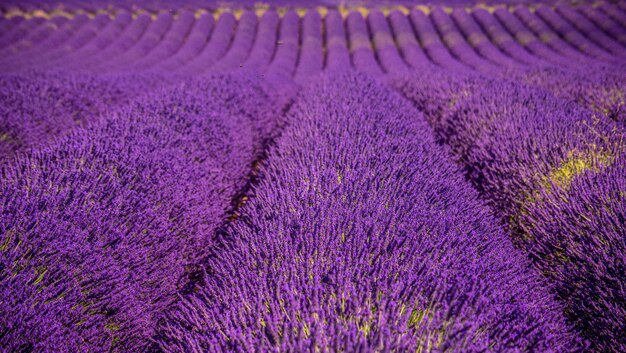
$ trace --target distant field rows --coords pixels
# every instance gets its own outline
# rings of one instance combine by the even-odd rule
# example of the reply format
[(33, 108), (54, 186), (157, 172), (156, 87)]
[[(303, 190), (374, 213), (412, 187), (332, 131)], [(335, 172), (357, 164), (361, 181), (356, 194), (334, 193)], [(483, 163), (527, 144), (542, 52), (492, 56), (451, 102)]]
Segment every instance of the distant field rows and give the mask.
[[(621, 64), (626, 57), (626, 12), (622, 6), (607, 4), (599, 6), (537, 5), (530, 9), (526, 6), (453, 8), (436, 6), (398, 7), (377, 9), (357, 8), (268, 9), (198, 8), (153, 11), (121, 8), (94, 10), (67, 7), (50, 11), (6, 8), (0, 23), (0, 43), (1, 71), (12, 72), (32, 68), (70, 69), (75, 71), (104, 73), (123, 72), (152, 72), (166, 69), (183, 74), (231, 71), (249, 67), (271, 71), (273, 66), (280, 64), (282, 74), (301, 80), (323, 70), (351, 67), (376, 75), (432, 66), (455, 70), (474, 70), (491, 73), (512, 68), (535, 67), (576, 67), (582, 65)], [(288, 63), (281, 62), (283, 55), (291, 58)]]

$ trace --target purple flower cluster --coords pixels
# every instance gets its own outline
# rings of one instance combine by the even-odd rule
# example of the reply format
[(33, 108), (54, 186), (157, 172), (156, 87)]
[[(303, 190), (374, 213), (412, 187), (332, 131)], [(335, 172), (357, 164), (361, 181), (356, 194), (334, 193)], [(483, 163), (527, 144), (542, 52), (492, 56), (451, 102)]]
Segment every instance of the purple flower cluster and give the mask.
[(77, 127), (84, 127), (97, 121), (102, 113), (111, 107), (127, 105), (137, 95), (163, 83), (163, 77), (148, 75), (134, 75), (122, 77), (112, 76), (99, 76), (99, 77), (42, 71), (32, 71), (22, 74), (7, 74), (0, 76), (0, 99), (3, 103), (0, 107), (0, 164), (17, 152), (33, 147), (44, 145)]
[(486, 78), (476, 75), (463, 76), (440, 72), (432, 75), (394, 79), (394, 85), (419, 108), (424, 110), (439, 139), (450, 146), (454, 157), (465, 167), (468, 177), (508, 225), (515, 242), (528, 252), (534, 263), (552, 283), (553, 292), (565, 306), (565, 313), (598, 351), (624, 350), (626, 306), (622, 300), (626, 286), (626, 278), (617, 274), (624, 269), (626, 256), (624, 213), (626, 197), (622, 189), (626, 177), (619, 173), (624, 167), (624, 129), (605, 117), (598, 116), (572, 102), (560, 99), (543, 90), (514, 82)]
[(557, 296), (567, 304), (566, 315), (572, 319), (582, 332), (596, 344), (595, 351), (626, 351), (626, 305), (623, 299), (626, 298), (626, 222), (626, 159), (623, 153), (618, 158), (599, 156), (594, 162), (596, 167), (589, 168), (585, 165), (576, 165), (577, 162), (566, 162), (566, 168), (574, 170), (578, 168), (584, 171), (565, 188), (551, 186), (541, 189), (538, 202), (526, 206), (517, 221), (522, 233), (532, 235), (533, 239), (526, 239), (525, 247), (542, 272), (556, 283)]
[(559, 97), (575, 101), (599, 114), (626, 124), (626, 83), (624, 79), (626, 75), (626, 67), (594, 67), (577, 70), (565, 70), (554, 68), (533, 69), (516, 72), (510, 71), (505, 73), (504, 77), (513, 78), (526, 84), (538, 86), (549, 91)]

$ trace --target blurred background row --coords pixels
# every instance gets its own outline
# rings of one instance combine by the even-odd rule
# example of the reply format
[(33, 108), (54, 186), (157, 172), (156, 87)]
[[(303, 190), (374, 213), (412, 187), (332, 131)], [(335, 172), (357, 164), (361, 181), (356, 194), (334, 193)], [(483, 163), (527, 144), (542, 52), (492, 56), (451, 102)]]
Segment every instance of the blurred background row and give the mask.
[(94, 73), (153, 72), (169, 71), (185, 75), (238, 70), (248, 68), (259, 71), (272, 70), (299, 81), (324, 70), (355, 68), (373, 75), (379, 75), (435, 66), (458, 71), (474, 70), (491, 73), (513, 68), (536, 67), (575, 68), (589, 66), (622, 66), (626, 57), (626, 3), (563, 4), (543, 5), (467, 5), (452, 6), (396, 4), (392, 6), (365, 7), (347, 4), (310, 7), (288, 7), (266, 4), (198, 6), (200, 2), (176, 8), (171, 2), (160, 7), (158, 1), (141, 8), (123, 1), (113, 1), (95, 8), (84, 2), (45, 3), (27, 2), (2, 5), (0, 24), (0, 71), (17, 72), (34, 68), (79, 71)]

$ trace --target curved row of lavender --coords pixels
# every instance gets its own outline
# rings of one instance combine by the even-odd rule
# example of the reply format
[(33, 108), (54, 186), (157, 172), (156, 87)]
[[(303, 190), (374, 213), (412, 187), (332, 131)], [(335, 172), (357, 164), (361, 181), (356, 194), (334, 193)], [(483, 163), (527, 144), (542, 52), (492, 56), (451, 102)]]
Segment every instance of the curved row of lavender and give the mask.
[(131, 102), (135, 97), (164, 84), (165, 78), (161, 75), (94, 76), (36, 70), (20, 74), (0, 75), (0, 99), (3, 103), (0, 107), (0, 164), (8, 160), (16, 153), (47, 144), (78, 127), (85, 127), (98, 121), (102, 114), (114, 106), (123, 106)]
[(207, 250), (216, 228), (225, 221), (236, 199), (246, 185), (254, 163), (275, 126), (279, 111), (267, 85), (252, 79), (228, 75), (186, 81), (170, 89), (148, 95), (123, 108), (109, 110), (101, 121), (85, 129), (77, 129), (48, 146), (21, 153), (1, 168), (0, 202), (2, 242), (0, 246), (0, 283), (2, 303), (0, 307), (0, 345), (11, 351), (64, 352), (89, 351), (137, 351), (149, 349), (158, 314), (173, 300), (183, 284), (181, 279)]
[(626, 66), (616, 67), (599, 66), (598, 67), (563, 70), (556, 68), (549, 68), (507, 71), (503, 74), (505, 78), (540, 87), (559, 97), (574, 101), (598, 114), (622, 123), (626, 123), (626, 80)]
[(401, 77), (393, 82), (395, 86), (425, 112), (439, 139), (450, 146), (455, 159), (463, 165), (469, 178), (507, 224), (516, 243), (528, 253), (533, 262), (551, 282), (553, 293), (565, 306), (565, 314), (592, 345), (592, 351), (622, 351), (626, 349), (626, 306), (623, 300), (626, 290), (626, 279), (622, 275), (626, 267), (626, 236), (625, 215), (626, 195), (623, 191), (626, 174), (620, 174), (624, 169), (625, 136), (624, 129), (606, 117), (596, 115), (573, 102), (556, 98), (548, 92), (513, 82), (486, 78), (478, 75), (456, 75), (440, 72)]
[[(221, 72), (259, 64), (247, 61), (260, 42), (270, 55), (263, 63), (267, 66), (283, 43), (280, 39), (274, 40), (285, 22), (296, 22), (295, 40), (298, 44), (298, 57), (327, 56), (319, 65), (330, 69), (328, 52), (339, 40), (328, 28), (335, 26), (334, 8), (322, 10), (322, 17), (314, 7), (302, 12), (273, 8), (255, 13), (253, 9), (240, 11), (227, 8), (207, 8), (215, 11), (215, 20), (210, 12), (189, 5), (173, 11), (158, 11), (151, 13), (139, 8), (120, 8), (104, 13), (91, 14), (84, 11), (65, 9), (47, 21), (34, 17), (17, 21), (17, 16), (5, 20), (14, 26), (0, 35), (1, 71), (6, 72), (22, 71), (33, 67), (78, 70), (94, 73), (111, 72), (122, 73), (146, 71), (175, 70), (182, 74), (193, 75), (208, 71)], [(595, 8), (563, 4), (553, 7), (539, 6), (531, 12), (527, 6), (460, 9), (449, 9), (438, 6), (409, 9), (403, 7), (384, 14), (376, 9), (356, 8), (340, 14), (352, 67), (376, 75), (412, 68), (418, 69), (425, 63), (459, 71), (476, 70), (490, 74), (513, 68), (562, 67), (573, 69), (583, 67), (622, 66), (626, 57), (626, 26), (626, 12), (614, 6), (608, 5)], [(311, 76), (310, 68), (304, 64), (291, 73), (298, 81)], [(312, 37), (319, 43), (310, 47)], [(31, 16), (25, 8), (22, 16)]]
[(362, 74), (345, 73), (321, 78), (302, 89), (287, 115), (287, 125), (268, 152), (255, 187), (246, 204), (239, 211), (240, 217), (228, 225), (194, 277), (187, 282), (190, 287), (162, 320), (154, 339), (165, 352), (279, 351), (440, 351), (455, 352), (510, 351), (562, 352), (577, 348), (577, 341), (564, 323), (558, 306), (544, 289), (544, 284), (511, 242), (457, 167), (447, 160), (446, 149), (438, 146), (421, 114), (390, 88)]

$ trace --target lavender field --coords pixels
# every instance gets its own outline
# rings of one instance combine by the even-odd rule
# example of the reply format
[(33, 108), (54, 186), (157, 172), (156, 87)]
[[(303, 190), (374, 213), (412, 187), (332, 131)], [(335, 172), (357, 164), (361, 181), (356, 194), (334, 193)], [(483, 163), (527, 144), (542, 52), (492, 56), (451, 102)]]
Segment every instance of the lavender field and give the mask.
[(626, 352), (626, 2), (494, 0), (372, 1), (300, 0), (296, 1), (120, 0), (6, 0), (0, 3), (0, 352)]

